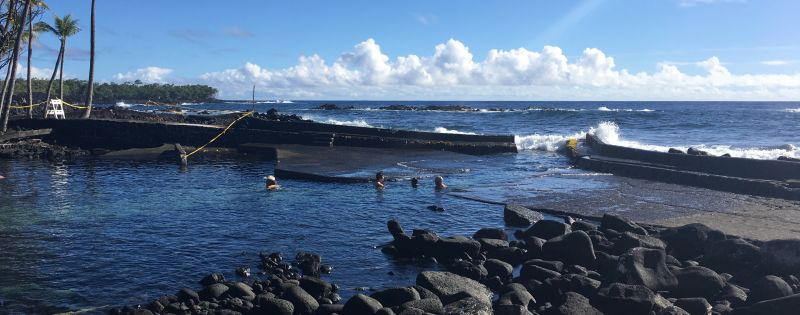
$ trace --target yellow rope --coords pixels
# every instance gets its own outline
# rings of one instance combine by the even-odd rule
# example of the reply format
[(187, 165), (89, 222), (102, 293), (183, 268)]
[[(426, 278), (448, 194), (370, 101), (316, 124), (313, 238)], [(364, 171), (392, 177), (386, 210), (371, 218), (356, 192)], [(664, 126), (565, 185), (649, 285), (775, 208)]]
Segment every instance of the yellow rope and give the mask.
[(10, 106), (10, 108), (30, 108), (42, 105), (46, 103), (46, 101), (42, 101), (42, 102), (35, 104), (31, 105), (17, 106)]
[(213, 138), (207, 143), (198, 148), (191, 152), (185, 155), (185, 158), (187, 158), (203, 149), (215, 141), (229, 130), (231, 127), (242, 119), (255, 113), (253, 112), (248, 112), (246, 113), (235, 120), (230, 124), (219, 134)]
[(62, 103), (65, 105), (75, 108), (82, 109), (86, 109), (90, 107), (88, 106), (79, 106), (68, 103), (67, 102), (62, 100)]

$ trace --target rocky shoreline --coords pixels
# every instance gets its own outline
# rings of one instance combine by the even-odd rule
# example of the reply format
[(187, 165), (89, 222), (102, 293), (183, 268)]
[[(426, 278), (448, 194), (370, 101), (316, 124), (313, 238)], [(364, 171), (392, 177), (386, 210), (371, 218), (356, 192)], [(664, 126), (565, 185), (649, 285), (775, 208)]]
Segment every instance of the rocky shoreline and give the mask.
[(663, 228), (640, 225), (619, 216), (606, 214), (598, 224), (567, 218), (563, 221), (543, 220), (538, 212), (518, 206), (506, 206), (504, 214), (506, 225), (514, 228), (511, 237), (505, 228), (482, 228), (471, 237), (461, 236), (439, 237), (434, 231), (417, 229), (408, 235), (396, 220), (386, 223), (393, 241), (381, 249), (386, 255), (408, 263), (435, 262), (448, 271), (424, 271), (418, 274), (415, 284), (358, 295), (342, 302), (336, 286), (318, 277), (332, 268), (322, 264), (319, 255), (300, 252), (292, 263), (285, 261), (280, 253), (261, 254), (261, 272), (251, 277), (249, 270), (240, 269), (236, 272), (246, 277), (245, 282), (227, 281), (219, 274), (211, 274), (199, 281), (204, 287), (198, 292), (185, 287), (174, 295), (164, 296), (145, 306), (110, 309), (109, 314), (353, 314), (623, 314), (721, 314), (747, 315), (752, 314), (797, 314), (800, 304), (800, 240), (751, 241), (717, 231), (701, 224), (691, 224), (675, 228)]

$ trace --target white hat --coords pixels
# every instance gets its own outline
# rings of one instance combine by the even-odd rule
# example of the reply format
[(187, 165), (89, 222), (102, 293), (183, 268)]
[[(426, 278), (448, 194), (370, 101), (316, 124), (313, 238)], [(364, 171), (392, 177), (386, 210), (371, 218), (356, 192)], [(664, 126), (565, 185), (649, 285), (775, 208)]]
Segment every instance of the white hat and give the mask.
[(276, 181), (276, 179), (273, 175), (269, 175), (269, 176), (264, 177), (264, 179), (272, 181)]

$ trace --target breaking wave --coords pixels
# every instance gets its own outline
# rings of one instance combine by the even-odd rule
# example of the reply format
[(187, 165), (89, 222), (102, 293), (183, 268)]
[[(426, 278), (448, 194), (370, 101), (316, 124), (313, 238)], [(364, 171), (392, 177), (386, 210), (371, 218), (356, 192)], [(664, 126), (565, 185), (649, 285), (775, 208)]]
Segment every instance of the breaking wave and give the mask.
[(792, 113), (800, 113), (800, 108), (788, 108), (784, 110), (784, 111)]
[(609, 108), (605, 106), (602, 106), (596, 109), (599, 111), (612, 112), (654, 112), (655, 110), (645, 108), (643, 109), (617, 109)]
[(618, 125), (613, 122), (602, 122), (586, 131), (570, 135), (562, 134), (538, 134), (519, 136), (515, 136), (515, 142), (518, 150), (531, 150), (553, 152), (557, 152), (565, 148), (566, 140), (573, 138), (582, 139), (588, 134), (592, 135), (604, 143), (626, 147), (652, 151), (665, 152), (672, 148), (684, 151), (691, 147), (704, 151), (717, 156), (729, 154), (733, 157), (774, 160), (781, 156), (793, 158), (800, 158), (800, 148), (792, 144), (786, 144), (778, 146), (764, 147), (737, 147), (729, 145), (708, 145), (704, 144), (668, 146), (649, 144), (623, 138)]
[(449, 129), (442, 127), (437, 127), (433, 130), (437, 133), (442, 133), (457, 134), (472, 135), (476, 135), (476, 133), (472, 132), (464, 132), (456, 130)]
[(321, 118), (309, 115), (304, 115), (303, 118), (306, 119), (321, 123), (339, 125), (349, 126), (364, 127), (375, 127), (367, 122), (366, 120), (362, 119), (345, 120), (329, 119)]

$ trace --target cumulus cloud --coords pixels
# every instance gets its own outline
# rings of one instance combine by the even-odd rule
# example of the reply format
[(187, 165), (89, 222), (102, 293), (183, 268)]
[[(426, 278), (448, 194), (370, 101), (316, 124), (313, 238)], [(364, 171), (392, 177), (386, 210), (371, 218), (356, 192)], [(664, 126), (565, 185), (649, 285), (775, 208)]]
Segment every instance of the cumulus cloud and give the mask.
[[(40, 68), (33, 66), (31, 68), (31, 77), (35, 79), (49, 79), (52, 74), (53, 70), (52, 68)], [(27, 78), (27, 64), (17, 63), (17, 76), (20, 78)], [(65, 77), (73, 77), (66, 73), (65, 73)]]
[(121, 82), (131, 82), (136, 80), (140, 80), (146, 83), (160, 83), (164, 82), (166, 77), (174, 71), (171, 69), (158, 67), (154, 66), (149, 66), (151, 67), (141, 68), (134, 71), (123, 73), (118, 73), (114, 76), (114, 80)]
[(352, 51), (343, 54), (332, 63), (327, 63), (320, 55), (301, 56), (296, 65), (282, 69), (266, 69), (254, 63), (247, 62), (242, 68), (205, 73), (199, 79), (220, 89), (222, 97), (246, 96), (252, 83), (264, 90), (281, 97), (306, 98), (449, 99), (714, 99), (780, 99), (800, 97), (800, 74), (747, 74), (739, 75), (731, 73), (717, 57), (712, 57), (694, 64), (705, 71), (701, 75), (690, 75), (682, 72), (677, 65), (662, 63), (651, 73), (644, 72), (632, 73), (625, 69), (618, 69), (614, 58), (595, 48), (586, 48), (577, 59), (570, 60), (560, 47), (546, 46), (538, 52), (522, 48), (507, 50), (491, 49), (483, 61), (476, 61), (468, 46), (454, 38), (436, 46), (430, 56), (406, 55), (392, 59), (382, 52), (375, 40), (369, 39), (354, 46)]

